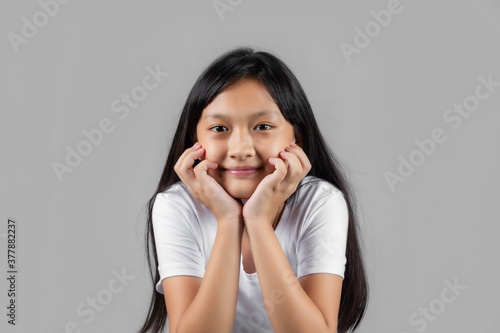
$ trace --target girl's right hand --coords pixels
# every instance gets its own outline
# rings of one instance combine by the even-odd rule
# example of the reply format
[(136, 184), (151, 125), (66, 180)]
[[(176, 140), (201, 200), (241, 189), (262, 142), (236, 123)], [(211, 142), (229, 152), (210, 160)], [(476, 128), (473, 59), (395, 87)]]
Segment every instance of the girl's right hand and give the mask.
[(185, 150), (178, 160), (173, 169), (195, 198), (209, 209), (214, 215), (219, 223), (221, 221), (241, 220), (242, 212), (242, 205), (228, 194), (216, 180), (207, 173), (208, 169), (216, 169), (219, 164), (206, 160), (202, 160), (197, 166), (193, 168), (195, 161), (205, 155), (205, 151), (198, 142), (194, 146)]

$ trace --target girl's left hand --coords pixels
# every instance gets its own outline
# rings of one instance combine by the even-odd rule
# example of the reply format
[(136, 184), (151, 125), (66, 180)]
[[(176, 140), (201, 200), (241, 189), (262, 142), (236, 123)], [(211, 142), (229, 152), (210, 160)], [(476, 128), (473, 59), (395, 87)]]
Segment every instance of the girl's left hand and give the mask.
[(263, 178), (252, 195), (243, 206), (243, 218), (246, 226), (264, 223), (265, 224), (272, 224), (277, 214), (279, 206), (294, 193), (298, 185), (311, 169), (311, 165), (304, 151), (298, 146), (292, 142), (290, 146), (286, 147), (285, 150), (281, 151), (278, 158), (269, 158), (268, 162), (275, 167), (275, 171)]

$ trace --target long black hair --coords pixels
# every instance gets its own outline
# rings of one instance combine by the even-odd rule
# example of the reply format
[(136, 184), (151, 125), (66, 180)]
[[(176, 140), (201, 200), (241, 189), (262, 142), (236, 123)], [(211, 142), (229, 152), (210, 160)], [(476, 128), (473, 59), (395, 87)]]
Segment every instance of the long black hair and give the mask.
[(321, 134), (306, 95), (296, 77), (282, 61), (268, 52), (256, 51), (250, 48), (238, 48), (222, 55), (207, 67), (192, 87), (182, 111), (163, 172), (156, 190), (147, 204), (147, 219), (145, 239), (146, 255), (153, 284), (152, 298), (146, 320), (139, 332), (144, 333), (148, 332), (157, 333), (165, 328), (167, 312), (164, 295), (156, 291), (155, 286), (159, 281), (158, 261), (152, 221), (152, 211), (156, 195), (164, 191), (170, 186), (180, 180), (174, 170), (174, 165), (185, 150), (193, 145), (196, 131), (196, 126), (204, 108), (220, 93), (231, 84), (242, 78), (256, 79), (266, 87), (285, 118), (294, 127), (297, 144), (302, 147), (312, 166), (308, 174), (330, 182), (343, 192), (347, 205), (349, 216), (346, 255), (347, 259), (342, 288), (338, 322), (338, 332), (342, 333), (356, 329), (363, 317), (367, 306), (368, 296), (368, 286), (358, 239), (358, 226), (353, 193), (337, 159), (326, 143)]

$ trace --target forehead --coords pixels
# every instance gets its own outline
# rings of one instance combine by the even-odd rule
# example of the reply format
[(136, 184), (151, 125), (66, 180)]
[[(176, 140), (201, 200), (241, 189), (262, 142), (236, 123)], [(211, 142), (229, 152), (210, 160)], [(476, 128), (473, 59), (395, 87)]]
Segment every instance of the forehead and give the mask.
[(254, 79), (241, 79), (228, 87), (216, 96), (213, 100), (203, 111), (200, 120), (205, 120), (214, 118), (267, 117), (274, 117), (281, 118), (283, 117), (280, 110), (265, 87), (261, 83)]

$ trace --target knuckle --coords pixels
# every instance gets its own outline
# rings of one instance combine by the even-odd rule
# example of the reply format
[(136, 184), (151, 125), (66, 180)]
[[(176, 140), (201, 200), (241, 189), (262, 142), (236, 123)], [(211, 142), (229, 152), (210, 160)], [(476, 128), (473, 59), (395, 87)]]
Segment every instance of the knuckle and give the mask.
[(207, 197), (212, 198), (216, 197), (217, 191), (215, 184), (209, 183), (205, 185), (205, 192), (207, 196)]
[(206, 167), (204, 161), (201, 162), (193, 168), (193, 171), (197, 174), (198, 174), (204, 170), (206, 169)]

